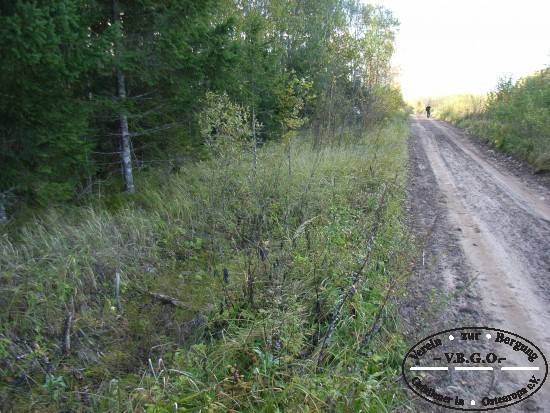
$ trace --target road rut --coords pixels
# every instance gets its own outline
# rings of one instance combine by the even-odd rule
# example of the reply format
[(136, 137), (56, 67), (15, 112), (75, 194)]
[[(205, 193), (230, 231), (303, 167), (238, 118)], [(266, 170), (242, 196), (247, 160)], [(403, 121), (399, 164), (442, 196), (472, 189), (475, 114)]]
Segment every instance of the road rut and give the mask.
[[(423, 247), (410, 288), (410, 296), (402, 311), (411, 337), (420, 338), (440, 330), (470, 325), (485, 326), (511, 331), (529, 339), (538, 345), (546, 356), (550, 356), (550, 190), (548, 182), (516, 168), (511, 168), (505, 157), (499, 156), (449, 124), (417, 115), (410, 118), (409, 209), (413, 231)], [(531, 398), (517, 405), (515, 411), (550, 411), (550, 385), (548, 381), (540, 391)], [(497, 383), (490, 381), (478, 374), (470, 374), (464, 391), (479, 386), (495, 387), (505, 394), (517, 385), (504, 379)], [(451, 378), (447, 386), (457, 386), (457, 379)], [(521, 364), (520, 360), (509, 360), (513, 364)]]

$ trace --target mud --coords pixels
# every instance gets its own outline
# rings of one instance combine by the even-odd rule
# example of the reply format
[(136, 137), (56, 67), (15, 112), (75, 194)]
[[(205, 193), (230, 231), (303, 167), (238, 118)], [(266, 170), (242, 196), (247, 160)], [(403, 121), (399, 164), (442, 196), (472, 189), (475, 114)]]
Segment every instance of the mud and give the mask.
[[(410, 116), (408, 207), (411, 227), (420, 247), (413, 278), (408, 285), (409, 293), (402, 303), (403, 328), (411, 344), (438, 331), (464, 326), (486, 326), (514, 332), (534, 342), (546, 356), (550, 356), (550, 187), (547, 178), (530, 174), (528, 168), (478, 142), (449, 124), (420, 116)], [(475, 389), (484, 388), (493, 393), (504, 395), (516, 388), (521, 375), (499, 376), (474, 371), (448, 375), (444, 378), (427, 375), (425, 379), (441, 389), (451, 389), (465, 398)], [(537, 393), (525, 401), (503, 411), (550, 411), (550, 384), (548, 380)], [(416, 401), (417, 411), (447, 411), (423, 401), (411, 392)], [(510, 359), (511, 365), (522, 365), (521, 360)]]

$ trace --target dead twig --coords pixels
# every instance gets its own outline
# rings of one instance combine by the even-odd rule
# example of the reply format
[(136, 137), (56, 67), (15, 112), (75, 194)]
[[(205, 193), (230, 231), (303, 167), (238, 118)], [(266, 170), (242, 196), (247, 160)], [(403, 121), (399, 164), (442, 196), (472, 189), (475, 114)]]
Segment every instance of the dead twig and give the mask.
[(376, 335), (380, 329), (382, 325), (383, 312), (386, 307), (394, 289), (393, 280), (388, 287), (384, 300), (380, 306), (379, 310), (374, 320), (368, 333), (365, 334), (362, 341), (362, 345), (367, 348), (372, 340)]
[(149, 291), (139, 286), (134, 286), (134, 289), (141, 293), (146, 294), (150, 296), (155, 300), (161, 302), (161, 303), (170, 305), (190, 311), (195, 311), (190, 305), (186, 304), (175, 298), (165, 295)]
[(61, 352), (62, 354), (66, 354), (70, 352), (71, 348), (71, 343), (70, 339), (71, 331), (71, 325), (73, 321), (74, 317), (74, 298), (71, 298), (71, 302), (69, 306), (69, 310), (65, 321), (62, 335)]
[(61, 348), (62, 354), (66, 354), (70, 351), (71, 345), (70, 340), (70, 336), (71, 332), (70, 329), (73, 317), (73, 313), (69, 310), (64, 326), (62, 338), (62, 343)]
[(375, 238), (381, 225), (383, 222), (382, 213), (386, 206), (386, 202), (387, 190), (385, 190), (381, 198), (379, 206), (376, 211), (374, 222), (370, 237), (371, 245), (367, 245), (367, 250), (364, 258), (359, 268), (354, 273), (353, 281), (346, 294), (342, 299), (336, 308), (333, 314), (329, 329), (323, 341), (317, 361), (317, 366), (319, 366), (325, 351), (335, 330), (337, 321), (340, 317), (343, 306), (352, 298), (356, 291), (366, 266), (370, 260), (372, 251), (373, 251)]

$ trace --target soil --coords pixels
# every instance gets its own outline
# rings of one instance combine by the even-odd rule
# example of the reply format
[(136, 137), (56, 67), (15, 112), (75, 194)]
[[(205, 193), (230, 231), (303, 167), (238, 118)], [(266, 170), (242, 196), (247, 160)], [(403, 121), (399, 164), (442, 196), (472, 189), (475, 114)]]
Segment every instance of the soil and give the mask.
[[(411, 345), (430, 335), (442, 330), (466, 326), (484, 326), (510, 331), (528, 339), (537, 345), (548, 358), (550, 354), (550, 178), (531, 174), (529, 168), (493, 150), (487, 145), (444, 122), (413, 114), (410, 118), (408, 204), (410, 225), (420, 247), (414, 274), (408, 286), (408, 295), (401, 304), (404, 329)], [(473, 371), (437, 377), (428, 375), (424, 378), (440, 390), (450, 389), (467, 398), (475, 389), (486, 389), (490, 393), (505, 395), (517, 388), (518, 376), (494, 375)], [(502, 411), (525, 411), (550, 412), (550, 385), (549, 380), (530, 398)], [(410, 391), (418, 412), (453, 411), (428, 403)], [(511, 358), (512, 365), (521, 365), (522, 361)]]

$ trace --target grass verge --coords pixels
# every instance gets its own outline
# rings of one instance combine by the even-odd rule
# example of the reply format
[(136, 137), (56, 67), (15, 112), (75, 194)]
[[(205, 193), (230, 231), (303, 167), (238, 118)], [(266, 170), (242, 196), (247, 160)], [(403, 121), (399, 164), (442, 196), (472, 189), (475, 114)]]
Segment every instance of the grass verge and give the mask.
[(487, 96), (483, 95), (459, 94), (440, 97), (433, 97), (416, 100), (410, 103), (413, 108), (414, 113), (425, 114), (425, 108), (428, 104), (432, 106), (432, 114), (435, 118), (466, 128), (471, 122), (481, 118), (486, 109)]
[(263, 146), (254, 163), (252, 153), (233, 151), (214, 159), (182, 166), (178, 172), (148, 171), (139, 176), (143, 193), (106, 198), (96, 195), (83, 206), (52, 210), (22, 227), (5, 227), (0, 242), (0, 300), (3, 310), (0, 316), (0, 405), (3, 411), (196, 411), (393, 411), (407, 404), (397, 380), (405, 344), (395, 324), (395, 300), (411, 263), (412, 244), (403, 220), (407, 128), (401, 119), (365, 134), (360, 140), (316, 151), (308, 137)]
[(550, 68), (546, 68), (529, 76), (514, 82), (510, 79), (502, 79), (496, 87), (487, 97), (468, 95), (457, 95), (439, 98), (431, 98), (413, 102), (415, 113), (423, 113), (425, 101), (432, 105), (434, 117), (452, 123), (503, 151), (512, 154), (530, 165), (534, 173), (550, 173)]

